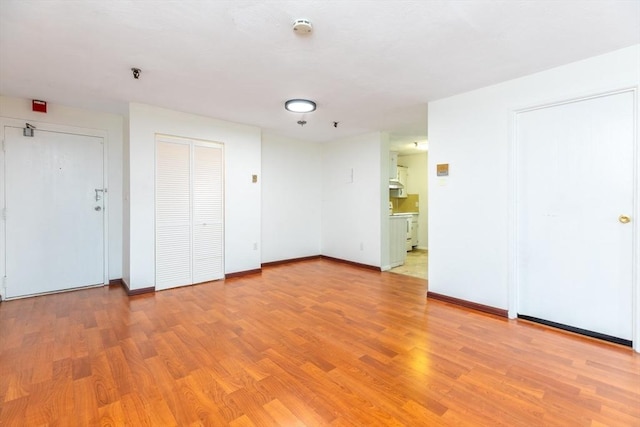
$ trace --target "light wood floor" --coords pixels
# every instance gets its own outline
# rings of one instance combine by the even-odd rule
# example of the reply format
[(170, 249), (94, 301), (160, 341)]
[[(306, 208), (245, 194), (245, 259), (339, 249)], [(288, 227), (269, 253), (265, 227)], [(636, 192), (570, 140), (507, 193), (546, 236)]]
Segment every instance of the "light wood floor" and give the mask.
[(415, 249), (414, 250), (407, 252), (407, 256), (404, 264), (393, 268), (389, 270), (391, 272), (421, 278), (426, 280), (428, 277), (428, 250)]
[(4, 426), (170, 425), (343, 426), (399, 425), (412, 426), (462, 425), (481, 426), (640, 426), (640, 356), (626, 348), (564, 333), (522, 321), (512, 321), (425, 299), (426, 281), (410, 277), (361, 269), (332, 261), (320, 259), (266, 268), (262, 274), (128, 298), (119, 287), (107, 287), (0, 303), (0, 423)]

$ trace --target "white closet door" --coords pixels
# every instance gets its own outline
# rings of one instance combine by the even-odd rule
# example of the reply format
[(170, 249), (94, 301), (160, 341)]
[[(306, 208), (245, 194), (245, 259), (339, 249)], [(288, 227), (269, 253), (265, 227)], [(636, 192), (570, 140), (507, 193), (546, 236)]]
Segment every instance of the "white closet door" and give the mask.
[(519, 245), (518, 252), (519, 314), (530, 316), (627, 340), (631, 340), (632, 326), (633, 224), (620, 221), (619, 216), (633, 216), (634, 196), (633, 186), (634, 172), (634, 94), (629, 91), (520, 113), (517, 121), (518, 165), (518, 225)]
[(191, 200), (190, 191), (191, 187), (190, 144), (178, 141), (158, 139), (156, 153), (156, 289), (161, 290), (192, 283), (191, 260)]
[(160, 290), (224, 278), (224, 237), (223, 148), (222, 144), (171, 137), (158, 136), (156, 140), (157, 147), (156, 162), (156, 289)]
[(193, 150), (193, 277), (193, 283), (202, 282), (224, 278), (223, 251), (223, 177), (223, 164), (222, 147), (199, 143), (194, 143)]

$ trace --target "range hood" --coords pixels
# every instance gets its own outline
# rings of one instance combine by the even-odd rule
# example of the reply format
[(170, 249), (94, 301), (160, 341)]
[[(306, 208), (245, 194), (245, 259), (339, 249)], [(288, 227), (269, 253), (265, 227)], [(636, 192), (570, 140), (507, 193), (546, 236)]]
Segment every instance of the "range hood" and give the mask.
[(400, 183), (400, 181), (392, 179), (390, 179), (389, 182), (389, 189), (394, 189), (392, 190), (399, 189), (403, 189), (404, 187), (402, 183)]

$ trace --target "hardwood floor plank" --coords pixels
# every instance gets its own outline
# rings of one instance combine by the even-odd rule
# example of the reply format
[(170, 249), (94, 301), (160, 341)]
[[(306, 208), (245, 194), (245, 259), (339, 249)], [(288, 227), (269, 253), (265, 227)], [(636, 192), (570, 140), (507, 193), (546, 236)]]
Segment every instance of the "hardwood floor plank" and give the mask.
[(86, 332), (81, 324), (75, 323), (71, 323), (69, 327), (71, 358), (78, 358), (85, 357), (89, 356), (88, 345), (86, 336)]
[(161, 399), (155, 376), (146, 362), (132, 338), (128, 338), (120, 343), (120, 347), (128, 369), (130, 376), (129, 380), (135, 390), (143, 396), (153, 399)]
[(72, 360), (72, 377), (74, 381), (83, 378), (87, 377), (91, 375), (91, 362), (89, 357), (79, 357), (81, 358), (76, 358)]
[(115, 426), (120, 426), (125, 424), (125, 417), (124, 410), (122, 406), (122, 401), (120, 400), (100, 407), (98, 410), (99, 413), (98, 418), (97, 425), (108, 427)]
[[(278, 400), (297, 418), (306, 426), (318, 426), (329, 425), (333, 419), (332, 417), (327, 418), (320, 415), (310, 406), (308, 401), (301, 397), (297, 391), (288, 391), (283, 389), (281, 393), (278, 394)], [(278, 382), (277, 379), (273, 378), (273, 383)], [(270, 388), (278, 388), (273, 386)]]
[(176, 378), (170, 371), (174, 369), (167, 365), (167, 359), (158, 356), (146, 360), (145, 363), (153, 374), (154, 380), (157, 385), (162, 401), (166, 403), (173, 417), (182, 423), (189, 424), (198, 420), (197, 416), (187, 404), (187, 402), (180, 390), (180, 383), (176, 381), (183, 377)]
[(51, 380), (53, 373), (53, 344), (48, 340), (37, 345), (31, 344), (27, 345), (32, 348), (32, 351), (30, 359), (30, 363), (33, 368), (33, 371), (31, 379), (34, 383), (38, 383)]
[(37, 425), (50, 423), (59, 419), (73, 410), (72, 404), (73, 394), (72, 383), (67, 380), (71, 377), (71, 363), (60, 363), (56, 365), (56, 372), (52, 375), (52, 379), (47, 381), (33, 384), (30, 391), (28, 399), (28, 404), (25, 416), (25, 425)]
[(437, 414), (436, 412), (429, 408), (410, 399), (402, 405), (402, 409), (407, 412), (410, 416), (416, 420), (418, 424), (429, 425), (438, 425), (442, 423), (441, 415), (443, 415), (445, 411), (441, 414)]
[(617, 404), (615, 404), (615, 408), (604, 404), (599, 412), (600, 413), (592, 414), (593, 419), (592, 423), (599, 423), (600, 425), (619, 426), (634, 426), (638, 425), (637, 405), (626, 406)]
[(124, 394), (121, 399), (121, 403), (124, 417), (124, 425), (137, 426), (143, 427), (146, 426), (152, 427), (151, 426), (155, 425), (152, 420), (150, 412), (147, 408), (144, 401), (137, 392), (131, 392), (133, 393)]
[(73, 390), (73, 408), (72, 412), (74, 421), (72, 424), (81, 425), (93, 425), (97, 422), (98, 416), (98, 404), (96, 395), (94, 391), (94, 380), (90, 377), (82, 377), (74, 380), (72, 384)]
[(23, 427), (27, 421), (26, 413), (29, 406), (29, 396), (25, 396), (3, 402), (0, 406), (0, 417), (3, 426), (12, 427), (14, 426), (19, 427)]
[[(332, 380), (342, 389), (350, 390), (353, 395), (358, 397), (358, 408), (367, 408), (366, 414), (359, 413), (357, 419), (354, 419), (369, 425), (403, 425), (402, 418), (403, 420), (402, 406), (405, 402), (404, 399), (388, 394), (381, 393), (380, 390), (384, 389), (388, 386), (380, 381), (375, 384), (371, 384), (374, 379), (359, 372), (354, 368), (349, 370), (341, 367), (332, 371), (329, 375)], [(351, 416), (352, 409), (346, 411), (339, 415), (343, 418), (347, 418)]]
[(210, 392), (212, 384), (209, 376), (209, 379), (198, 371), (179, 381), (182, 387), (182, 392), (188, 401), (188, 405), (195, 411), (201, 421), (206, 424), (217, 425), (223, 425), (230, 419), (240, 412), (234, 410), (233, 415), (229, 414), (225, 415), (220, 409), (220, 405), (216, 404), (215, 400), (211, 399), (212, 395)]
[[(32, 376), (33, 368), (19, 368), (12, 372), (3, 372), (0, 378), (1, 393), (0, 396), (0, 402), (6, 402), (23, 397), (28, 396), (32, 385)], [(16, 362), (15, 366), (20, 366), (22, 365)]]
[(54, 325), (54, 338), (53, 359), (56, 360), (64, 359), (72, 357), (71, 340), (71, 319), (67, 316), (57, 316)]
[(323, 404), (325, 405), (324, 412), (318, 412), (325, 418), (330, 417), (337, 420), (347, 421), (353, 425), (355, 423), (360, 423), (364, 425), (375, 425), (380, 424), (381, 417), (391, 422), (393, 421), (392, 417), (372, 404), (362, 394), (350, 387), (345, 381), (341, 382), (339, 374), (334, 371), (331, 372), (331, 376), (327, 376), (323, 371), (311, 363), (308, 363), (300, 368), (306, 374), (305, 377), (309, 378), (305, 383), (306, 387), (315, 395), (322, 399)]
[(113, 347), (106, 349), (105, 353), (108, 360), (110, 369), (119, 394), (124, 395), (131, 393), (135, 389), (133, 381), (133, 375), (130, 370), (128, 363), (124, 355), (123, 348), (119, 346), (117, 347)]
[(228, 423), (242, 416), (243, 412), (229, 397), (219, 382), (220, 378), (215, 370), (208, 368), (202, 368), (193, 372), (191, 376), (197, 383), (201, 385), (201, 393), (206, 396), (211, 404), (216, 406), (216, 410), (222, 417)]
[[(327, 393), (325, 389), (319, 388), (317, 379), (307, 374), (300, 366), (285, 355), (271, 349), (264, 354), (268, 358), (263, 360), (261, 364), (266, 368), (271, 367), (272, 376), (260, 382), (264, 384), (270, 384), (277, 390), (293, 390), (295, 394), (303, 398), (306, 405), (306, 410), (312, 410), (313, 413), (318, 414), (321, 418), (329, 422), (336, 418), (336, 409), (330, 402), (335, 396), (331, 393)], [(286, 393), (283, 398), (282, 393), (276, 394), (272, 396), (281, 398), (284, 403), (287, 395)]]
[(640, 406), (636, 404), (640, 399), (640, 385), (636, 384), (636, 390), (632, 391), (619, 387), (619, 384), (609, 384), (602, 381), (595, 381), (578, 374), (577, 382), (592, 386), (588, 389), (583, 388), (582, 392), (589, 395), (594, 395), (603, 399), (603, 405), (616, 407), (629, 414), (640, 419)]
[(640, 426), (640, 356), (627, 348), (520, 320), (509, 320), (438, 301), (426, 300), (426, 281), (390, 273), (383, 273), (321, 258), (266, 267), (259, 274), (130, 297), (119, 287), (105, 287), (3, 302), (0, 306), (0, 425), (25, 425), (246, 426), (361, 426), (368, 425), (439, 426), (565, 426), (572, 425)]
[(274, 421), (277, 425), (284, 426), (304, 426), (304, 424), (284, 405), (277, 399), (275, 399), (270, 402), (264, 405), (264, 408)]

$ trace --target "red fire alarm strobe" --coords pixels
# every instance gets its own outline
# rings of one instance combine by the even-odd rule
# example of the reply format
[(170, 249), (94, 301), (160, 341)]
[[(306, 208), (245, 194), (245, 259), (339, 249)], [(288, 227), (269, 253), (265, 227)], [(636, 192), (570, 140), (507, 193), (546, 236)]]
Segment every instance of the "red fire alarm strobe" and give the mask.
[(47, 112), (47, 103), (46, 101), (36, 100), (32, 100), (32, 110), (36, 112), (48, 113)]

